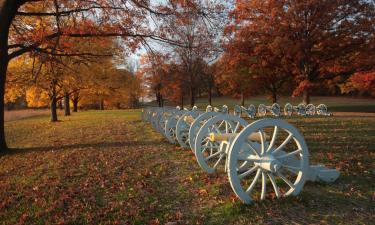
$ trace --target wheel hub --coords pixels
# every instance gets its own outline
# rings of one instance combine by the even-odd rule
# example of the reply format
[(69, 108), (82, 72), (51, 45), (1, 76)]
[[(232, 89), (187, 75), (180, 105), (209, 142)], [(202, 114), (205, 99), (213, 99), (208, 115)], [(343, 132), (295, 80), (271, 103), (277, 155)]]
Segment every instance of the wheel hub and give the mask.
[(258, 162), (253, 163), (261, 168), (267, 171), (275, 173), (280, 170), (281, 166), (281, 162), (275, 158), (272, 154), (266, 154), (268, 155), (261, 156), (258, 161)]

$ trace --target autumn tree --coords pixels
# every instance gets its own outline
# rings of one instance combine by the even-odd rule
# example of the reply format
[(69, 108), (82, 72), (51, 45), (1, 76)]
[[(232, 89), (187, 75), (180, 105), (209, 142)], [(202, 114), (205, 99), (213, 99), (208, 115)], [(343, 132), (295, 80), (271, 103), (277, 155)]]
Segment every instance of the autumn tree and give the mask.
[[(208, 2), (206, 1), (197, 0), (193, 1), (177, 1), (173, 6), (175, 13), (173, 16), (163, 18), (160, 25), (161, 29), (169, 39), (178, 41), (183, 45), (172, 45), (168, 53), (174, 61), (175, 65), (179, 65), (180, 74), (184, 76), (182, 90), (188, 90), (188, 94), (190, 98), (190, 103), (191, 107), (195, 105), (195, 100), (198, 90), (204, 88), (205, 82), (200, 82), (205, 80), (205, 71), (207, 64), (213, 61), (220, 54), (220, 48), (218, 36), (222, 29), (222, 18), (224, 7), (220, 2), (212, 1)], [(199, 12), (203, 8), (207, 10), (203, 18)]]
[[(321, 80), (326, 78), (325, 67), (346, 57), (357, 50), (366, 48), (369, 38), (374, 34), (374, 6), (372, 2), (359, 0), (351, 1), (342, 1), (336, 0), (332, 1), (308, 0), (310, 1), (285, 0), (281, 1), (275, 0), (262, 1), (260, 0), (246, 1), (238, 0), (232, 13), (233, 23), (229, 28), (237, 35), (245, 34), (249, 41), (253, 41), (263, 51), (255, 51), (254, 56), (261, 60), (260, 64), (275, 65), (271, 62), (281, 62), (275, 69), (282, 71), (290, 71), (298, 85), (295, 90), (294, 95), (302, 94), (304, 102), (308, 103), (313, 88)], [(273, 71), (269, 76), (280, 74)]]

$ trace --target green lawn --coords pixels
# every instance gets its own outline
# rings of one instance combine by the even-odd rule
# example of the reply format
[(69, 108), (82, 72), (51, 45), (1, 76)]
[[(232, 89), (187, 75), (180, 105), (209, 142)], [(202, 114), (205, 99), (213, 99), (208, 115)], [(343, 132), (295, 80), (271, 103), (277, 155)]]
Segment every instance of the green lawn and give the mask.
[(256, 202), (252, 205), (243, 205), (232, 192), (225, 171), (215, 175), (207, 175), (198, 166), (191, 151), (184, 150), (168, 143), (164, 137), (154, 131), (150, 125), (141, 121), (139, 111), (92, 111), (75, 113), (70, 117), (59, 117), (63, 121), (50, 124), (48, 116), (42, 116), (6, 122), (6, 133), (9, 146), (15, 149), (11, 152), (0, 157), (0, 224), (54, 224), (58, 223), (75, 224), (162, 224), (174, 222), (169, 224), (370, 224), (375, 220), (375, 116), (349, 116), (314, 118), (295, 118), (289, 119), (304, 135), (308, 144), (312, 163), (321, 163), (341, 171), (341, 177), (333, 184), (314, 183), (308, 182), (299, 196), (294, 197)]

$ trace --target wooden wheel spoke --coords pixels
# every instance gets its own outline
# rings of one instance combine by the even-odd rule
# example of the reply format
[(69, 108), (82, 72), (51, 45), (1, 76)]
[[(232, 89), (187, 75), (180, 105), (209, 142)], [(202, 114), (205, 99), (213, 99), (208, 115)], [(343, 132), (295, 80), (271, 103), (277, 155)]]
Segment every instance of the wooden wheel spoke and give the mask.
[(274, 177), (272, 173), (267, 173), (268, 176), (271, 182), (275, 192), (275, 194), (277, 198), (281, 197), (281, 194), (279, 189), (276, 183), (275, 177)]
[(292, 139), (293, 135), (291, 132), (281, 145), (278, 146), (277, 149), (276, 149), (272, 152), (274, 153), (278, 152), (278, 151), (283, 149), (290, 141)]
[(258, 132), (259, 132), (261, 143), (261, 154), (262, 156), (265, 152), (265, 143), (266, 145), (265, 141), (264, 132), (261, 128)]
[(270, 143), (268, 147), (267, 152), (269, 152), (272, 148), (274, 145), (278, 135), (278, 127), (276, 126), (275, 125), (273, 135)]
[(248, 142), (245, 143), (249, 146), (249, 147), (255, 154), (255, 155), (259, 157), (259, 154), (257, 150)]
[(266, 177), (266, 173), (262, 171), (262, 189), (261, 196), (261, 200), (264, 200), (265, 199), (266, 191), (266, 181), (267, 183)]
[(222, 153), (221, 151), (217, 151), (217, 152), (212, 154), (204, 159), (206, 160), (204, 161), (207, 161), (217, 156)]
[(298, 149), (294, 151), (286, 154), (280, 155), (282, 156), (278, 156), (275, 158), (280, 159), (281, 159), (289, 157), (302, 152), (302, 149)]
[(234, 131), (233, 129), (233, 133), (237, 133), (240, 126), (241, 125), (239, 121), (237, 124), (237, 126), (236, 124)]
[(216, 162), (213, 167), (214, 168), (215, 168), (219, 165), (220, 161), (224, 158), (224, 154), (222, 154)]
[(247, 188), (246, 192), (247, 194), (251, 193), (252, 190), (255, 186), (261, 174), (261, 169), (258, 169), (258, 170), (252, 182), (248, 188)]
[(294, 184), (290, 181), (283, 175), (279, 172), (275, 173), (289, 186), (294, 189), (295, 188)]
[(258, 166), (256, 165), (254, 166), (250, 169), (245, 172), (242, 173), (238, 175), (239, 179), (242, 179), (256, 171), (258, 168)]

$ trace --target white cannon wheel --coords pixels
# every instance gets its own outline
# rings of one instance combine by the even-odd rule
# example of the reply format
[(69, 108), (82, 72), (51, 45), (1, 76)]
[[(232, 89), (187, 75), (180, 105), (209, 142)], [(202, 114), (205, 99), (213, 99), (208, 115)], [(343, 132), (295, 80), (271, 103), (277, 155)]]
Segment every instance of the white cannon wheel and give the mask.
[(308, 104), (306, 107), (306, 115), (310, 116), (314, 116), (316, 112), (316, 107), (312, 104)]
[(153, 112), (152, 112), (150, 120), (151, 121), (151, 125), (152, 125), (154, 129), (158, 131), (158, 123), (160, 115), (164, 112), (163, 111), (162, 109), (157, 109)]
[(162, 134), (165, 136), (165, 127), (168, 120), (171, 117), (177, 112), (179, 112), (179, 110), (173, 109), (168, 109), (161, 113), (161, 114), (158, 121), (158, 126), (157, 130)]
[(297, 107), (297, 111), (298, 115), (305, 116), (306, 114), (306, 105), (304, 103), (300, 103)]
[(271, 108), (270, 110), (272, 115), (277, 117), (280, 116), (280, 110), (281, 112), (280, 107), (281, 106), (277, 103), (274, 103), (271, 107)]
[(195, 151), (194, 148), (195, 146), (195, 142), (196, 136), (200, 128), (206, 121), (219, 114), (218, 112), (205, 112), (197, 117), (191, 125), (189, 131), (189, 141), (190, 147), (194, 154)]
[(287, 116), (291, 116), (293, 112), (293, 108), (292, 104), (288, 103), (286, 103), (284, 107), (284, 115)]
[(241, 106), (237, 105), (235, 105), (234, 108), (234, 112), (233, 112), (235, 116), (241, 116), (242, 109)]
[[(231, 186), (235, 193), (243, 202), (248, 204), (252, 202), (253, 198), (265, 199), (267, 192), (267, 179), (271, 183), (276, 197), (285, 197), (291, 195), (297, 195), (302, 189), (306, 180), (309, 164), (309, 155), (307, 146), (303, 137), (297, 129), (283, 120), (277, 119), (263, 119), (254, 122), (245, 127), (234, 140), (230, 148), (228, 155), (228, 175)], [(249, 141), (248, 136), (254, 133), (258, 133), (260, 137), (260, 144)], [(270, 135), (270, 141), (266, 141), (267, 131)], [(245, 163), (248, 164), (246, 168), (241, 168)], [(260, 193), (254, 190), (260, 189)], [(260, 178), (261, 182), (257, 183)]]
[(169, 142), (173, 144), (175, 144), (177, 140), (176, 137), (176, 126), (177, 122), (184, 113), (185, 115), (185, 111), (177, 111), (171, 116), (170, 116), (165, 125), (165, 135)]
[(266, 116), (267, 112), (267, 108), (264, 104), (260, 104), (258, 107), (258, 115), (262, 117)]
[(317, 114), (320, 115), (326, 115), (328, 114), (328, 110), (326, 105), (324, 104), (319, 104), (317, 107)]
[(257, 111), (255, 106), (252, 104), (250, 105), (249, 106), (247, 110), (248, 116), (251, 118), (255, 118), (256, 114)]
[(199, 111), (190, 111), (186, 113), (179, 118), (176, 125), (176, 138), (181, 147), (186, 148), (190, 148), (189, 139), (189, 130), (191, 125), (192, 124), (184, 120), (185, 117), (190, 117), (194, 119), (198, 117), (203, 112)]
[(224, 114), (220, 114), (210, 119), (200, 128), (195, 141), (195, 155), (198, 163), (201, 168), (210, 174), (214, 173), (217, 167), (221, 163), (225, 163), (227, 153), (226, 151), (229, 146), (229, 141), (225, 147), (221, 149), (221, 142), (209, 140), (210, 133), (221, 134), (235, 134), (240, 132), (248, 123), (244, 120), (236, 116)]

